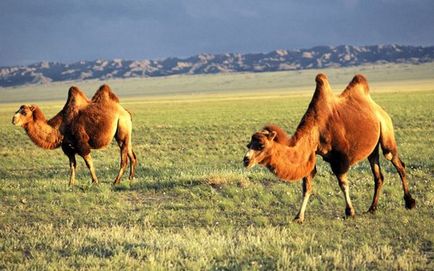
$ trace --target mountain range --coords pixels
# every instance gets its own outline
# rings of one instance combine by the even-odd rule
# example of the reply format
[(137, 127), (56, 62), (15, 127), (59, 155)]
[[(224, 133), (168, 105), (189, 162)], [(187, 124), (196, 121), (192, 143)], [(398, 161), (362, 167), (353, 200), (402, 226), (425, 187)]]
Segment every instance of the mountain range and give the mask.
[(308, 49), (292, 50), (277, 50), (267, 53), (258, 53), (242, 54), (238, 53), (216, 54), (201, 54), (186, 58), (176, 58), (172, 57), (159, 60), (124, 60), (120, 59), (108, 60), (100, 59), (93, 61), (81, 61), (69, 64), (65, 64), (57, 62), (42, 62), (26, 66), (0, 67), (0, 87), (8, 87), (26, 84), (38, 84), (59, 81), (97, 79), (103, 80), (115, 78), (125, 78), (163, 76), (182, 74), (208, 74), (238, 72), (258, 72), (281, 71), (335, 67), (344, 67), (368, 64), (389, 63), (424, 63), (434, 61), (434, 46), (424, 47), (420, 46), (387, 45), (357, 46), (344, 45), (336, 47), (319, 46)]

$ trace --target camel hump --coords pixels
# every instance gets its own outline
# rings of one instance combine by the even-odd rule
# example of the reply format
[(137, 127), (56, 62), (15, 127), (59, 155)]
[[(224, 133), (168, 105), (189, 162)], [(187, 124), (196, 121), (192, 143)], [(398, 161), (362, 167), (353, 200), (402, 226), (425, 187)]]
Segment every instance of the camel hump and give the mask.
[(352, 93), (355, 92), (360, 92), (367, 95), (368, 93), (369, 95), (369, 86), (366, 77), (360, 74), (356, 74), (353, 78), (352, 80), (347, 87), (344, 92)]
[(102, 102), (112, 101), (118, 103), (119, 103), (119, 98), (114, 94), (109, 85), (105, 84), (104, 84), (100, 86), (100, 87), (96, 92), (92, 98), (92, 101), (97, 103)]
[(81, 93), (82, 92), (79, 88), (75, 86), (71, 86), (69, 89), (68, 94), (68, 96), (73, 96)]
[(327, 75), (323, 73), (319, 73), (316, 77), (315, 80), (317, 84), (323, 85), (328, 84), (328, 79)]
[(75, 86), (72, 86), (69, 88), (67, 100), (63, 109), (63, 110), (66, 114), (70, 114), (72, 112), (77, 112), (81, 109), (87, 106), (90, 102), (86, 95), (79, 88)]
[(351, 83), (358, 84), (366, 84), (367, 86), (367, 80), (365, 76), (361, 74), (356, 74), (353, 78)]
[(80, 106), (88, 103), (89, 101), (87, 97), (84, 93), (84, 92), (79, 89), (79, 88), (75, 86), (71, 86), (68, 92), (67, 104), (72, 103), (77, 106)]
[(319, 73), (316, 77), (315, 79), (316, 83), (316, 92), (323, 93), (330, 93), (332, 92), (331, 89), (327, 75), (323, 73)]

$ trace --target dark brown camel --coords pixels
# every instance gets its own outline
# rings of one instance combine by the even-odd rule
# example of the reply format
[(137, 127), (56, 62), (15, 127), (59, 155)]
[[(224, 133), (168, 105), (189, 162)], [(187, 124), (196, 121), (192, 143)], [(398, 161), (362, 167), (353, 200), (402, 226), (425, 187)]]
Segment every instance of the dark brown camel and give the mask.
[(303, 179), (303, 201), (295, 220), (302, 223), (304, 219), (304, 213), (312, 188), (311, 182), (316, 172), (316, 155), (320, 154), (326, 162), (330, 163), (333, 172), (337, 177), (339, 185), (345, 196), (346, 206), (345, 212), (346, 216), (354, 216), (355, 212), (350, 200), (347, 173), (351, 166), (363, 159), (368, 158), (374, 177), (375, 186), (373, 200), (369, 209), (370, 213), (376, 210), (380, 193), (383, 185), (383, 176), (381, 172), (379, 161), (379, 148), (380, 146), (386, 159), (392, 162), (400, 176), (404, 193), (405, 207), (410, 209), (415, 207), (415, 201), (410, 195), (403, 162), (399, 158), (391, 119), (385, 111), (371, 99), (367, 82), (364, 76), (356, 75), (347, 87), (339, 96), (335, 96), (332, 92), (326, 75), (320, 73), (316, 78), (316, 89), (306, 112), (292, 137), (290, 137), (279, 127), (272, 125), (267, 126), (253, 135), (250, 142), (247, 146), (249, 150), (244, 157), (244, 164), (248, 169), (257, 164), (266, 167), (279, 178), (285, 181), (291, 181)]
[(67, 101), (62, 110), (51, 119), (47, 121), (44, 115), (38, 106), (34, 105), (22, 105), (13, 117), (12, 122), (14, 125), (23, 127), (30, 138), (37, 146), (46, 149), (53, 149), (61, 147), (64, 153), (68, 156), (70, 163), (70, 177), (69, 184), (74, 186), (75, 182), (76, 162), (75, 155), (78, 154), (83, 158), (90, 171), (93, 183), (98, 183), (90, 153), (92, 149), (98, 149), (103, 148), (110, 144), (113, 138), (115, 138), (120, 148), (121, 159), (120, 160), (120, 169), (114, 183), (118, 184), (130, 160), (130, 179), (134, 178), (135, 168), (137, 161), (136, 156), (132, 149), (131, 139), (132, 129), (132, 122), (130, 113), (120, 105), (118, 97), (113, 93), (108, 85), (102, 85), (96, 92), (90, 101), (84, 93), (74, 86), (69, 89)]

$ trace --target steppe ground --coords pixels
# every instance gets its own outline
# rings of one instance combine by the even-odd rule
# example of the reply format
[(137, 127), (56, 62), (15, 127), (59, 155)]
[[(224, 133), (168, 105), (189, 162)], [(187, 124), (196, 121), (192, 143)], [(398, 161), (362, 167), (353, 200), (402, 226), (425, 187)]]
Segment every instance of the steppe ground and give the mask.
[[(90, 97), (102, 81), (73, 82), (0, 89), (0, 261), (0, 270), (137, 269), (152, 270), (354, 270), (433, 270), (434, 214), (434, 63), (419, 65), (380, 65), (349, 68), (284, 72), (183, 76), (108, 81), (133, 116), (133, 142), (139, 161), (136, 180), (124, 179), (120, 186), (111, 186), (118, 169), (119, 155), (115, 142), (104, 150), (92, 151), (101, 185), (90, 186), (90, 178), (83, 161), (79, 159), (78, 185), (74, 188), (68, 188), (68, 162), (61, 150), (43, 150), (33, 145), (22, 129), (11, 125), (12, 114), (24, 103), (37, 103), (48, 117), (58, 112), (63, 105), (69, 85), (79, 85)], [(318, 158), (318, 173), (313, 182), (314, 193), (307, 208), (305, 224), (301, 225), (292, 222), (301, 202), (301, 183), (283, 183), (261, 167), (246, 172), (241, 161), (251, 134), (267, 123), (276, 123), (292, 134), (309, 103), (314, 87), (314, 77), (317, 72), (327, 72), (334, 90), (339, 93), (356, 73), (363, 73), (369, 78), (373, 99), (389, 112), (394, 122), (400, 154), (406, 164), (411, 191), (417, 202), (417, 209), (405, 210), (399, 175), (385, 159), (381, 159), (385, 182), (377, 214), (365, 214), (371, 202), (374, 184), (369, 164), (365, 161), (353, 167), (350, 173), (350, 194), (358, 215), (353, 219), (343, 219), (345, 205), (342, 194), (328, 165)]]

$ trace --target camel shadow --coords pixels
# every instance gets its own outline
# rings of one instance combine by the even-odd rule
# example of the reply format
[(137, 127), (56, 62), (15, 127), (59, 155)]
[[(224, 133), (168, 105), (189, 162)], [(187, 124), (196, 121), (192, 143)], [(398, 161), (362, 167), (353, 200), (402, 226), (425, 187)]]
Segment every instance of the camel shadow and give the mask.
[[(154, 191), (158, 192), (171, 190), (179, 188), (190, 188), (202, 185), (204, 185), (204, 181), (197, 178), (189, 179), (178, 178), (176, 173), (170, 174), (174, 170), (166, 169), (142, 168), (137, 170), (137, 174), (138, 178), (131, 180), (125, 180), (117, 185), (113, 185), (113, 190), (118, 192), (127, 191)], [(139, 177), (143, 175), (143, 178)]]

